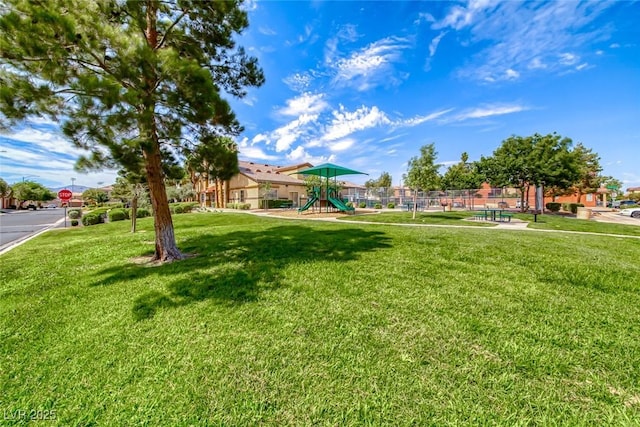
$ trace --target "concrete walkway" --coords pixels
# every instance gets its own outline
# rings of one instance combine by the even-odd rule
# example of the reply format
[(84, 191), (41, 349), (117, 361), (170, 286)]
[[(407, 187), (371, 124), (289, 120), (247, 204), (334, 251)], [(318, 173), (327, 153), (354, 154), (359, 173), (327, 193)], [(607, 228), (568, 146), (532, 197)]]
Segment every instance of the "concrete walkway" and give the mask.
[(459, 228), (479, 230), (500, 230), (536, 232), (549, 233), (557, 233), (587, 235), (637, 239), (640, 240), (640, 236), (623, 235), (606, 233), (586, 232), (578, 231), (560, 230), (542, 229), (528, 228), (529, 222), (518, 219), (514, 219), (510, 222), (498, 222), (494, 227), (482, 227), (467, 225), (420, 224), (400, 223), (386, 223), (370, 221), (356, 221), (345, 219), (339, 219), (336, 217), (317, 217), (313, 218), (301, 216), (292, 216), (280, 215), (276, 212), (266, 211), (241, 211), (235, 210), (235, 212), (242, 212), (259, 216), (293, 220), (297, 219), (302, 220), (321, 221), (339, 223), (362, 224), (385, 226), (416, 227), (449, 228)]

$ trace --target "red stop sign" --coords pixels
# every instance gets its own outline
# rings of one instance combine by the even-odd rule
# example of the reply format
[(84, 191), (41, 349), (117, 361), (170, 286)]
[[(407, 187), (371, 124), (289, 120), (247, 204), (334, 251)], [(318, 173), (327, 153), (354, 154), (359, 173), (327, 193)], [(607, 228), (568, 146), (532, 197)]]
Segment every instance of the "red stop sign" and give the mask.
[(71, 200), (72, 196), (72, 192), (70, 190), (66, 189), (63, 189), (59, 191), (58, 194), (59, 199), (63, 201), (67, 201)]

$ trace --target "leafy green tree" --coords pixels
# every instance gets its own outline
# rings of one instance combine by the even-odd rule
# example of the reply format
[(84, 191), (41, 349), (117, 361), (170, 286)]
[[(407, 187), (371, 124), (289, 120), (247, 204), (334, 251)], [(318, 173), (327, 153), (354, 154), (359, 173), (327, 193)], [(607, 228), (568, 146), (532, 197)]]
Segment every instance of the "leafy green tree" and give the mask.
[(216, 186), (216, 207), (220, 208), (224, 207), (223, 188), (223, 183), (239, 173), (238, 157), (237, 156), (238, 149), (236, 144), (231, 138), (214, 135), (208, 135), (206, 140), (194, 150), (190, 154), (187, 161), (187, 169), (200, 174), (205, 179), (214, 181)]
[(0, 178), (0, 207), (4, 209), (4, 198), (8, 198), (10, 197), (12, 193), (12, 189), (11, 187), (4, 179)]
[(220, 134), (236, 135), (242, 130), (223, 94), (244, 97), (248, 86), (260, 86), (265, 80), (256, 60), (235, 44), (235, 36), (248, 27), (248, 17), (238, 1), (148, 0), (131, 1), (59, 0), (39, 1), (5, 0), (0, 21), (0, 110), (3, 114), (2, 125), (10, 126), (31, 116), (49, 116), (61, 122), (64, 134), (77, 146), (91, 152), (78, 163), (83, 168), (117, 164), (132, 171), (128, 164), (141, 157), (154, 213), (155, 239), (154, 259), (164, 262), (183, 258), (177, 247), (165, 189), (164, 172), (167, 166), (178, 167), (177, 159)]
[(578, 156), (570, 150), (572, 141), (554, 133), (546, 135), (535, 134), (528, 137), (512, 136), (503, 141), (500, 147), (496, 149), (491, 157), (482, 157), (478, 164), (480, 172), (493, 187), (511, 186), (520, 189), (522, 210), (526, 209), (525, 197), (528, 201), (528, 194), (530, 186), (549, 186), (564, 189), (570, 188), (579, 178), (579, 167)]
[(148, 199), (149, 197), (147, 186), (143, 183), (146, 181), (144, 175), (134, 173), (121, 170), (114, 185), (112, 186), (111, 197), (120, 200), (124, 203), (128, 203), (131, 209), (130, 215), (131, 227), (131, 232), (135, 234), (137, 227), (137, 213), (138, 207), (149, 203)]
[(469, 163), (469, 157), (467, 152), (462, 152), (460, 162), (449, 167), (442, 177), (441, 183), (443, 190), (469, 190), (467, 194), (471, 205), (473, 201), (473, 196), (482, 185), (484, 181), (484, 176), (480, 173), (478, 165), (476, 162)]
[(386, 197), (390, 197), (393, 193), (392, 184), (392, 179), (391, 175), (387, 172), (382, 172), (379, 178), (367, 180), (364, 185), (367, 191), (370, 196), (376, 196), (382, 195)]
[(195, 196), (195, 192), (193, 188), (192, 184), (188, 183), (184, 184), (178, 184), (169, 186), (167, 188), (167, 196), (169, 200), (180, 202), (185, 201), (189, 201), (193, 200)]
[(27, 201), (46, 202), (54, 199), (58, 196), (39, 183), (32, 181), (24, 181), (13, 184), (11, 187), (13, 191), (13, 195), (18, 201), (18, 206), (22, 205), (22, 204)]
[(602, 168), (600, 165), (600, 157), (590, 149), (586, 148), (582, 143), (578, 143), (573, 150), (579, 170), (578, 177), (571, 187), (564, 189), (555, 187), (560, 194), (577, 194), (577, 203), (581, 203), (583, 194), (594, 193), (599, 188), (602, 183), (603, 178), (600, 174)]
[(96, 205), (104, 203), (110, 200), (109, 199), (108, 195), (104, 190), (96, 189), (91, 188), (86, 190), (82, 193), (82, 198), (85, 204)]
[(408, 172), (404, 176), (404, 183), (413, 190), (414, 201), (413, 219), (415, 219), (417, 208), (417, 197), (418, 191), (429, 191), (439, 189), (441, 177), (439, 171), (441, 165), (436, 163), (437, 151), (436, 153), (434, 143), (425, 145), (420, 148), (420, 156), (411, 158), (408, 163)]

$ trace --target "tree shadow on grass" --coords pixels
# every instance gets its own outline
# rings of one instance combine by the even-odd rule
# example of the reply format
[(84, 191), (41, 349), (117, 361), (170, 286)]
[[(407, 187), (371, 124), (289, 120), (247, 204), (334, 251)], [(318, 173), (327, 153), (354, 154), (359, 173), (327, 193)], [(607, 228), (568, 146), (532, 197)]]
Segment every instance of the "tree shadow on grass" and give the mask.
[(252, 231), (238, 231), (220, 235), (203, 234), (180, 243), (183, 252), (197, 255), (181, 261), (154, 267), (134, 264), (107, 269), (98, 273), (105, 278), (92, 285), (97, 286), (114, 284), (129, 280), (154, 277), (166, 283), (166, 293), (154, 290), (141, 295), (134, 301), (133, 314), (136, 321), (151, 318), (160, 309), (174, 308), (205, 300), (211, 300), (225, 304), (242, 304), (258, 300), (261, 293), (275, 290), (283, 286), (283, 271), (290, 263), (301, 263), (319, 260), (333, 262), (345, 262), (358, 259), (361, 253), (390, 247), (389, 238), (382, 232), (350, 228), (331, 230), (323, 230), (297, 225), (287, 225)]

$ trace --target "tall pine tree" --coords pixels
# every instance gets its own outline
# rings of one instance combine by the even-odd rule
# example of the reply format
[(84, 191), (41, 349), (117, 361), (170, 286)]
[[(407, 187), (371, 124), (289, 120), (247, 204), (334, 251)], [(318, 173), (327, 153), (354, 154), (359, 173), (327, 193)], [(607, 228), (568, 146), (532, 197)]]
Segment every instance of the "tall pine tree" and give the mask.
[(141, 157), (153, 207), (155, 224), (155, 260), (168, 261), (183, 258), (176, 244), (165, 188), (163, 171), (215, 134), (232, 136), (242, 130), (223, 94), (244, 97), (246, 86), (260, 86), (265, 80), (256, 60), (235, 45), (234, 37), (248, 26), (248, 18), (238, 1), (161, 0), (51, 0), (45, 1), (5, 0), (0, 17), (0, 123), (5, 128), (33, 116), (47, 116), (59, 121), (65, 134), (78, 147), (91, 153), (79, 162), (84, 168), (116, 164), (127, 170), (136, 170)]

